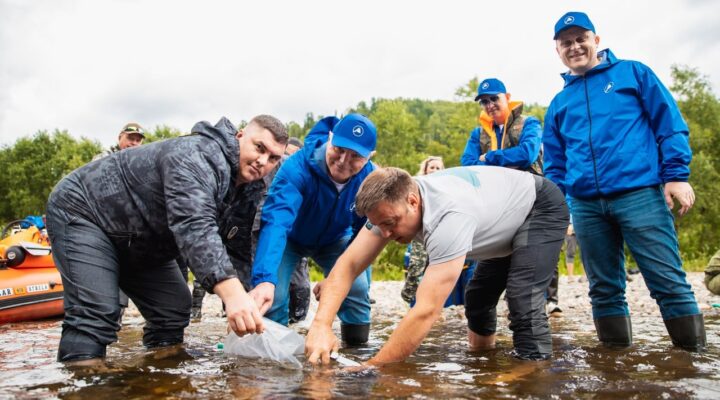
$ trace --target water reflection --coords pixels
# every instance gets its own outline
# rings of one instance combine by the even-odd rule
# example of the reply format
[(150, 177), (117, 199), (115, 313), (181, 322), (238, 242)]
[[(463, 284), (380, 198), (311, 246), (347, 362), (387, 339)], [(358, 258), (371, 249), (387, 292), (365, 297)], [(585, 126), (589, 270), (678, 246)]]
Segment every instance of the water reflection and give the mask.
[[(486, 398), (720, 398), (720, 317), (716, 314), (707, 316), (706, 323), (710, 350), (703, 354), (693, 354), (672, 348), (661, 320), (656, 317), (633, 317), (636, 344), (630, 349), (611, 349), (597, 344), (591, 320), (584, 317), (552, 318), (554, 355), (552, 360), (538, 363), (516, 360), (510, 356), (512, 341), (509, 330), (500, 330), (497, 349), (469, 352), (466, 347), (465, 322), (458, 310), (448, 310), (445, 319), (437, 324), (421, 348), (407, 361), (375, 370), (360, 371), (306, 366), (303, 370), (284, 368), (273, 363), (229, 357), (217, 349), (225, 334), (224, 321), (218, 317), (206, 317), (201, 324), (193, 324), (188, 328), (184, 347), (149, 352), (142, 348), (142, 319), (127, 320), (117, 344), (110, 347), (106, 364), (101, 368), (67, 368), (54, 361), (60, 328), (60, 321), (18, 324), (0, 326), (0, 399), (61, 398), (65, 399), (158, 398), (213, 398), (217, 399), (302, 398), (322, 399), (342, 397), (357, 398), (379, 397), (396, 398)], [(342, 350), (342, 354), (359, 361), (368, 360), (388, 337), (402, 315), (395, 312), (375, 315), (381, 323), (375, 324), (369, 347)], [(499, 327), (507, 327), (507, 320), (498, 322)]]

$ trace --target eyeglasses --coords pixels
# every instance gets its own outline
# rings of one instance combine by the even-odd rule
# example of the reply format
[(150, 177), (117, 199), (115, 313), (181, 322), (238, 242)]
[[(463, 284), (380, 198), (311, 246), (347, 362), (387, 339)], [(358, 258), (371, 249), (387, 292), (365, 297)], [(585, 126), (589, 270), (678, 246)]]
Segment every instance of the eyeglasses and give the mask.
[(491, 103), (495, 103), (496, 105), (499, 100), (499, 96), (497, 95), (492, 95), (487, 98), (483, 98), (479, 100), (479, 102), (482, 106), (486, 106), (490, 104)]

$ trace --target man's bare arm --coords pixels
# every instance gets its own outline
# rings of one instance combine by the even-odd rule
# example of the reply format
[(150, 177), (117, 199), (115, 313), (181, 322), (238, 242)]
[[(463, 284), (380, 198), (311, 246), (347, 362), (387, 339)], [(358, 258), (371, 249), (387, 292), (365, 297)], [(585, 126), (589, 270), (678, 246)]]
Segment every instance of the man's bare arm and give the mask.
[(330, 352), (338, 348), (338, 340), (332, 332), (331, 326), (342, 302), (346, 297), (355, 279), (370, 265), (385, 246), (389, 240), (376, 235), (367, 229), (363, 228), (347, 249), (337, 260), (328, 277), (324, 282), (319, 307), (307, 336), (305, 352), (310, 363), (329, 363)]
[(416, 296), (416, 304), (402, 320), (378, 354), (367, 362), (371, 365), (380, 366), (385, 364), (404, 360), (415, 351), (430, 330), (433, 324), (441, 314), (445, 301), (453, 289), (462, 271), (465, 259), (464, 255), (447, 262), (429, 266), (426, 271), (418, 288)]

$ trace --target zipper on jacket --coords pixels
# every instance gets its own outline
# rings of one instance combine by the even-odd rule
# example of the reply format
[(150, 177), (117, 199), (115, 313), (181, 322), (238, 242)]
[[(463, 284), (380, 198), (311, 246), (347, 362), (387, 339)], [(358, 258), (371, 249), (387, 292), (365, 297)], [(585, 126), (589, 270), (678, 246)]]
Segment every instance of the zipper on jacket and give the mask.
[[(341, 194), (340, 192), (337, 192), (335, 199), (333, 203), (332, 211), (329, 215), (331, 216), (327, 220), (324, 229), (320, 232), (326, 232), (334, 216), (335, 211), (337, 207), (338, 201)], [(319, 246), (319, 239), (320, 237), (318, 235), (318, 239), (315, 246), (317, 249)]]
[(587, 79), (584, 75), (583, 78), (585, 93), (589, 126), (589, 135), (588, 133), (590, 151), (593, 163), (593, 169), (595, 181), (596, 189), (599, 195), (602, 195), (599, 185), (595, 155), (592, 143), (592, 118), (590, 110), (589, 98), (587, 86)]

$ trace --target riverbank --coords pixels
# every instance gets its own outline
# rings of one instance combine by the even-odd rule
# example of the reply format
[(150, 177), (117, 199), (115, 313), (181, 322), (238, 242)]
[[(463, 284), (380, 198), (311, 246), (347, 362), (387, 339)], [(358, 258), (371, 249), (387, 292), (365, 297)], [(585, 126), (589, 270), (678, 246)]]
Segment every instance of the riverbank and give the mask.
[[(559, 286), (559, 305), (563, 311), (562, 315), (566, 316), (591, 318), (591, 308), (588, 293), (588, 283), (585, 277), (574, 277), (570, 280), (567, 276), (561, 276)], [(376, 301), (373, 307), (373, 315), (385, 317), (401, 317), (406, 314), (409, 308), (399, 295), (403, 285), (403, 281), (383, 281), (371, 283), (371, 298)], [(652, 298), (640, 274), (631, 275), (633, 281), (627, 282), (626, 297), (633, 316), (660, 316), (659, 310), (656, 303)], [(703, 283), (704, 273), (700, 272), (688, 272), (688, 279), (691, 284), (700, 308), (705, 315), (720, 315), (720, 308), (713, 308), (711, 304), (720, 304), (720, 296), (714, 295), (706, 289)], [(220, 316), (222, 310), (221, 303), (218, 297), (214, 295), (205, 296), (203, 307), (203, 316)], [(135, 307), (131, 306), (125, 315), (138, 317), (139, 313)], [(507, 312), (505, 302), (500, 301), (498, 311), (501, 316)], [(310, 310), (311, 317), (317, 308), (317, 302), (312, 298)], [(458, 313), (462, 315), (462, 307), (452, 307), (448, 312)], [(312, 321), (306, 320), (300, 325), (305, 325)]]

